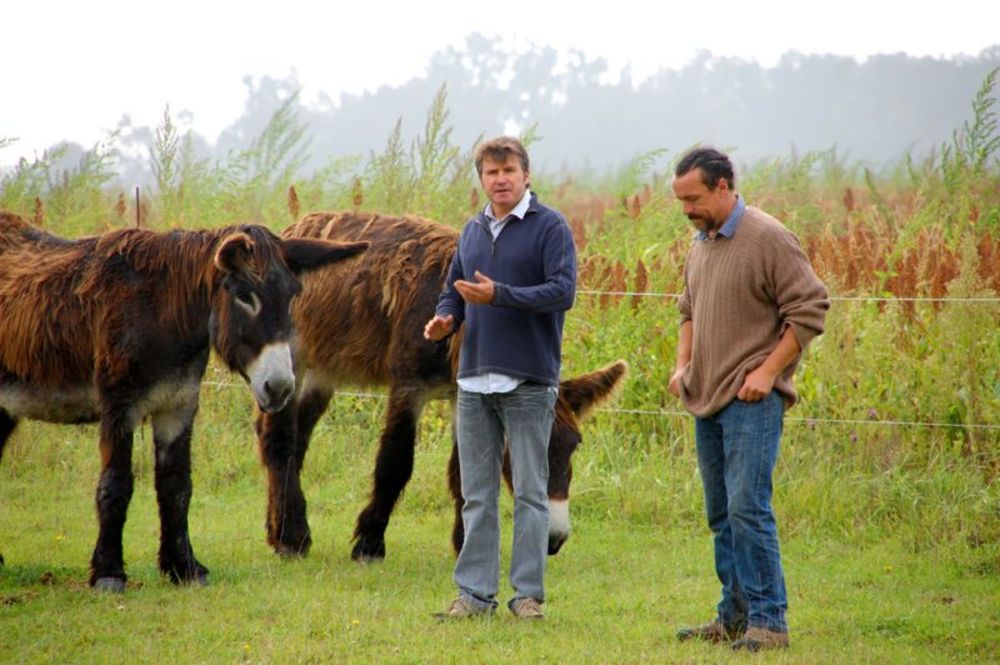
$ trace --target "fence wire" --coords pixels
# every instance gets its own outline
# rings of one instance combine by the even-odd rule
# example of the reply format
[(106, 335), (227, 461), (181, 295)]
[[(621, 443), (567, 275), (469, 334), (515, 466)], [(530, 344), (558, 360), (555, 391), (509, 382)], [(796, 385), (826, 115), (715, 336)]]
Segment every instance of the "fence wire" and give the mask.
[[(830, 301), (865, 302), (910, 302), (933, 303), (983, 303), (1000, 304), (1000, 297), (972, 297), (966, 298), (944, 297), (913, 297), (891, 296), (872, 296), (868, 295), (850, 296), (834, 296), (829, 296)], [(577, 295), (600, 296), (633, 297), (668, 298), (677, 299), (681, 297), (681, 293), (655, 292), (617, 291), (590, 290), (577, 290)]]
[[(854, 425), (916, 427), (989, 431), (1000, 431), (1000, 424), (960, 423), (944, 423), (940, 422), (870, 419), (845, 419), (806, 417), (786, 417), (785, 422), (810, 426), (821, 425)], [(626, 415), (635, 415), (665, 417), (691, 417), (687, 411), (651, 409), (625, 409), (609, 407), (601, 407), (593, 411)], [(335, 391), (334, 397), (342, 397), (387, 399), (387, 395), (379, 393)], [(211, 382), (207, 381), (202, 384), (216, 387), (239, 388), (240, 384), (225, 382)]]

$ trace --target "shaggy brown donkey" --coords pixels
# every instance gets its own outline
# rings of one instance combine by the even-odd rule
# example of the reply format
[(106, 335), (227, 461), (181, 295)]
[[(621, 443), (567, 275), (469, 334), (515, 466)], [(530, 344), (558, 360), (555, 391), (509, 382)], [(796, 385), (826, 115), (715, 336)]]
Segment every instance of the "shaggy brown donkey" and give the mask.
[(291, 300), (302, 289), (296, 275), (359, 253), (366, 243), (337, 244), (310, 240), (282, 240), (263, 227), (249, 225), (210, 231), (176, 231), (161, 233), (136, 229), (115, 231), (101, 236), (68, 241), (35, 228), (14, 214), (0, 211), (0, 455), (20, 417), (58, 423), (99, 422), (102, 469), (96, 492), (99, 533), (90, 566), (90, 585), (102, 590), (125, 590), (122, 533), (133, 488), (132, 457), (133, 430), (147, 417), (151, 419), (155, 448), (155, 480), (161, 525), (159, 569), (174, 582), (206, 583), (208, 570), (196, 560), (189, 538), (188, 513), (191, 494), (190, 445), (201, 380), (213, 347), (228, 367), (248, 380), (258, 405), (265, 413), (282, 409), (293, 394), (295, 381), (289, 346)]
[[(389, 386), (388, 406), (377, 457), (370, 500), (356, 520), (352, 558), (359, 561), (385, 557), (385, 532), (397, 499), (411, 477), (418, 419), (427, 400), (440, 396), (453, 399), (460, 333), (436, 344), (423, 339), (423, 326), (433, 313), (458, 239), (458, 232), (444, 225), (422, 219), (356, 214), (314, 213), (285, 230), (284, 237), (370, 242), (369, 251), (349, 266), (330, 266), (303, 278), (304, 291), (292, 308), (296, 331), (295, 356), (301, 379), (294, 400), (284, 409), (258, 416), (259, 443), (269, 482), (267, 540), (279, 554), (306, 553), (312, 543), (299, 476), (313, 428), (325, 410), (336, 388), (345, 385)], [(562, 383), (549, 449), (550, 554), (556, 553), (569, 536), (569, 487), (572, 473), (570, 459), (580, 440), (578, 421), (588, 409), (609, 396), (627, 371), (622, 360), (605, 368)], [(457, 552), (464, 538), (461, 516), (462, 502), (457, 454), (454, 445), (447, 475), (456, 510), (452, 541)]]

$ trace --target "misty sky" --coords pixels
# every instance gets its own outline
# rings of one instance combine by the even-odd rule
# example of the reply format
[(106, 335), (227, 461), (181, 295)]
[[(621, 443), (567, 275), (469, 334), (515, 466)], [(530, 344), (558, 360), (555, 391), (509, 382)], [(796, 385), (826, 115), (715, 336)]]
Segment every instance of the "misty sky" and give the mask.
[(606, 3), (554, 2), (511, 0), (502, 3), (365, 1), (355, 3), (259, 2), (191, 2), (152, 3), (110, 0), (70, 3), (37, 0), (8, 3), (3, 9), (4, 41), (0, 78), (5, 101), (0, 106), (0, 137), (20, 139), (0, 152), (0, 165), (10, 165), (23, 156), (30, 158), (63, 138), (91, 147), (127, 113), (134, 124), (156, 126), (166, 103), (211, 141), (241, 114), (246, 97), (245, 76), (298, 77), (304, 103), (317, 103), (323, 93), (335, 101), (342, 92), (356, 94), (423, 75), (430, 55), (449, 47), (460, 48), (471, 32), (495, 36), (508, 49), (518, 51), (539, 44), (583, 52), (588, 59), (604, 57), (616, 73), (628, 65), (636, 83), (662, 68), (678, 69), (702, 51), (773, 65), (785, 52), (830, 53), (863, 59), (872, 54), (904, 52), (916, 56), (972, 56), (1000, 40), (1000, 2), (955, 0), (945, 3), (911, 3), (846, 0), (821, 4), (789, 1), (653, 3), (624, 0)]

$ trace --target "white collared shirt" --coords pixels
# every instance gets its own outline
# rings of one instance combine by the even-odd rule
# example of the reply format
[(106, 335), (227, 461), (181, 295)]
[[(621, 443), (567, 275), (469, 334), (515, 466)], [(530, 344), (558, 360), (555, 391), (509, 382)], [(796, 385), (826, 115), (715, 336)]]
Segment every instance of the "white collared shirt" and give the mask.
[(484, 209), (484, 214), (489, 222), (490, 230), (494, 238), (497, 238), (511, 216), (517, 217), (519, 220), (523, 219), (530, 205), (531, 191), (527, 187), (520, 200), (505, 218), (501, 219), (497, 219), (494, 215), (491, 202), (487, 203)]

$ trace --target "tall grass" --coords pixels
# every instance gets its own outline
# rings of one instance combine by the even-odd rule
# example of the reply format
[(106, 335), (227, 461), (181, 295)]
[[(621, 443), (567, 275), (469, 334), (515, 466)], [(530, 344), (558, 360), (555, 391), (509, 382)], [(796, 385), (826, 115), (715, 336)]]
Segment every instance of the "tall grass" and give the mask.
[(0, 207), (17, 211), (43, 225), (54, 224), (61, 232), (71, 235), (99, 232), (107, 229), (109, 205), (106, 188), (114, 178), (115, 136), (113, 135), (81, 156), (75, 166), (65, 167), (59, 166), (68, 153), (65, 145), (46, 152), (32, 162), (22, 158), (11, 172), (0, 178)]

